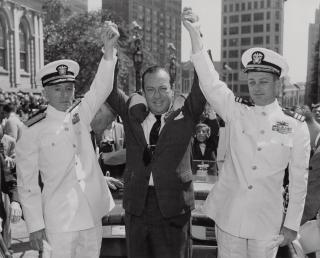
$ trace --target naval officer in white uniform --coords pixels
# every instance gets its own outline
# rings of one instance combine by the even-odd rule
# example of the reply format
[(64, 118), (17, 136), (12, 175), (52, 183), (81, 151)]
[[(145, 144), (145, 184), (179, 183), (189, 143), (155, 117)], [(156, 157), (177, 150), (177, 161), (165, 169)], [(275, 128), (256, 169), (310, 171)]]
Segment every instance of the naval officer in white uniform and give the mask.
[[(277, 250), (277, 243), (283, 245), (287, 244), (296, 238), (302, 215), (306, 193), (308, 165), (310, 150), (310, 140), (307, 126), (302, 117), (294, 113), (286, 114), (280, 106), (276, 98), (279, 90), (280, 78), (288, 72), (288, 66), (284, 58), (273, 51), (263, 48), (252, 48), (243, 53), (242, 60), (246, 72), (250, 96), (254, 102), (254, 105), (236, 97), (224, 82), (220, 81), (219, 76), (203, 46), (200, 34), (198, 17), (193, 13), (191, 8), (185, 8), (183, 14), (183, 22), (190, 35), (192, 44), (192, 61), (199, 77), (201, 89), (209, 103), (225, 122), (228, 137), (226, 145), (226, 158), (219, 175), (219, 179), (210, 193), (204, 206), (205, 213), (216, 222), (219, 258), (268, 258), (275, 257)], [(283, 208), (282, 187), (284, 171), (289, 163), (289, 191), (290, 197), (286, 216), (283, 222)]]
[[(18, 186), (18, 191), (32, 247), (41, 250), (43, 246), (43, 240), (47, 240), (52, 249), (52, 258), (85, 258), (99, 257), (102, 237), (102, 231), (101, 218), (114, 207), (114, 202), (104, 179), (91, 142), (90, 131), (90, 123), (96, 113), (111, 91), (116, 60), (114, 47), (119, 36), (117, 25), (106, 21), (103, 35), (104, 53), (100, 63), (93, 83), (79, 105), (73, 106), (75, 79), (79, 70), (79, 64), (71, 60), (60, 60), (48, 64), (41, 70), (37, 76), (41, 81), (44, 88), (44, 94), (48, 101), (47, 110), (27, 122), (29, 127), (24, 128), (16, 147)], [(38, 181), (39, 170), (44, 185), (41, 193)]]

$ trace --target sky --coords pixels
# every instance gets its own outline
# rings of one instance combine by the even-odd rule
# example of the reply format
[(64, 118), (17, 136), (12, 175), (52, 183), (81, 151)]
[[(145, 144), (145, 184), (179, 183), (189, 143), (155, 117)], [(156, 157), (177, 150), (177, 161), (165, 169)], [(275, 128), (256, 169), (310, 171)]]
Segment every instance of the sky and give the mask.
[[(315, 17), (315, 11), (320, 5), (320, 0), (287, 0), (285, 3), (284, 18), (284, 31), (283, 54), (290, 66), (289, 75), (292, 82), (301, 82), (306, 81), (307, 67), (308, 43), (308, 32), (310, 23), (314, 23)], [(206, 46), (212, 50), (213, 58), (216, 61), (220, 61), (221, 41), (221, 0), (182, 0), (182, 6), (190, 6), (199, 15), (201, 24), (201, 30), (205, 37)], [(190, 56), (190, 40), (184, 27), (182, 30), (182, 61), (188, 60)], [(101, 8), (101, 0), (89, 0), (89, 10)]]
[[(307, 67), (308, 43), (308, 36), (309, 24), (315, 22), (315, 11), (320, 5), (320, 0), (287, 0), (285, 3), (284, 18), (284, 31), (283, 54), (287, 60), (290, 68), (289, 75), (291, 82), (302, 82), (306, 81)], [(221, 42), (221, 0), (182, 0), (182, 6), (190, 6), (199, 16), (201, 24), (201, 29), (205, 37), (206, 46), (212, 50), (213, 58), (216, 62), (220, 60)], [(188, 60), (190, 55), (190, 40), (184, 27), (182, 30), (182, 61)]]

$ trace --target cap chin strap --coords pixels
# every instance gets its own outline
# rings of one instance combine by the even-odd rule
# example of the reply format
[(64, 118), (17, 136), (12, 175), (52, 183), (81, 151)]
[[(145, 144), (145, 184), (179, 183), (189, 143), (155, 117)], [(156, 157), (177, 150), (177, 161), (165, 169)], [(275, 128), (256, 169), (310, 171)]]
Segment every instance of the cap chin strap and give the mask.
[(244, 74), (245, 73), (252, 72), (264, 72), (274, 74), (278, 76), (279, 78), (281, 74), (281, 72), (274, 68), (270, 67), (261, 67), (253, 66), (251, 67), (249, 66), (243, 69)]

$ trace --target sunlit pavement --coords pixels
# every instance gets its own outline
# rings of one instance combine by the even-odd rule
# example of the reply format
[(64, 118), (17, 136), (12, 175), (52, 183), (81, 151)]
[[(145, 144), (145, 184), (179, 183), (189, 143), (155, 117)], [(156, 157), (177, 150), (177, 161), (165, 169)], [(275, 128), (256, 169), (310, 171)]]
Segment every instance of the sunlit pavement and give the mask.
[[(16, 224), (12, 224), (12, 248), (14, 252), (13, 257), (16, 258), (38, 258), (38, 253), (30, 248), (28, 235), (26, 229), (25, 223), (21, 220), (20, 222)], [(317, 258), (320, 258), (320, 252), (318, 253), (317, 254)]]

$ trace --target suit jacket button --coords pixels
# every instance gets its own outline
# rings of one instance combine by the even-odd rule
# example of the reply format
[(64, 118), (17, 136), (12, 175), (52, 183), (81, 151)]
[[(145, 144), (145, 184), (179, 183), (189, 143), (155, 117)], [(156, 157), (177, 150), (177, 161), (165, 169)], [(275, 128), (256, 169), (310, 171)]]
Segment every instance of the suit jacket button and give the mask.
[(253, 187), (254, 186), (250, 185), (248, 187), (249, 190), (253, 189)]

